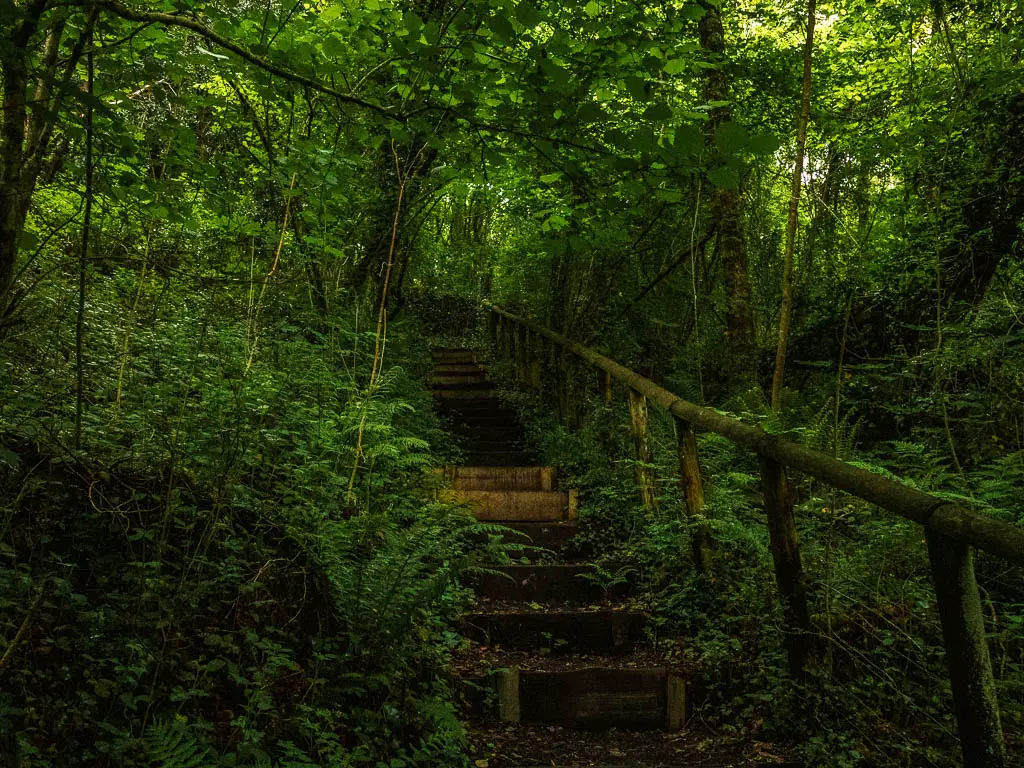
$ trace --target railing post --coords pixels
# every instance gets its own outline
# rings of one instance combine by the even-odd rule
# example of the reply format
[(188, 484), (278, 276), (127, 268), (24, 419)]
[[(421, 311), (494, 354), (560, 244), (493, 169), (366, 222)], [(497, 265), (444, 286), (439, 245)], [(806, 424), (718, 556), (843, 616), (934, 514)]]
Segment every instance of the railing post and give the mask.
[(679, 465), (679, 486), (683, 497), (685, 513), (691, 524), (692, 553), (694, 564), (698, 571), (705, 574), (710, 573), (712, 562), (712, 543), (707, 519), (703, 516), (704, 494), (695, 430), (688, 421), (675, 417)]
[(789, 497), (785, 467), (780, 463), (764, 456), (760, 456), (765, 508), (778, 588), (783, 602), (785, 630), (785, 641), (791, 673), (797, 678), (801, 678), (814, 653), (814, 634), (811, 622), (806, 589), (799, 548), (792, 503)]
[(513, 338), (515, 323), (508, 319), (504, 325), (503, 340), (503, 354), (506, 359), (511, 358), (513, 353)]
[(653, 512), (657, 510), (654, 469), (651, 465), (653, 458), (653, 451), (649, 425), (646, 397), (630, 387), (629, 394), (629, 406), (636, 461), (635, 476), (642, 503), (646, 511)]
[(524, 347), (524, 330), (519, 324), (514, 324), (512, 330), (512, 359), (515, 364), (516, 373), (516, 377), (519, 383), (525, 382), (524, 363), (525, 352)]
[(534, 332), (530, 332), (528, 336), (528, 375), (530, 387), (534, 390), (539, 390), (541, 385), (541, 368), (542, 364), (543, 348), (541, 336)]
[(500, 316), (492, 306), (488, 314), (488, 336), (492, 344), (497, 348), (498, 334), (498, 329), (500, 321)]
[(606, 405), (611, 405), (613, 401), (613, 395), (612, 376), (607, 370), (598, 369), (601, 396), (602, 396)]
[(938, 605), (965, 768), (1002, 768), (1005, 764), (1005, 748), (990, 658), (985, 638), (985, 626), (973, 564), (972, 550), (968, 545), (929, 530), (926, 525), (925, 532), (933, 579), (938, 599)]

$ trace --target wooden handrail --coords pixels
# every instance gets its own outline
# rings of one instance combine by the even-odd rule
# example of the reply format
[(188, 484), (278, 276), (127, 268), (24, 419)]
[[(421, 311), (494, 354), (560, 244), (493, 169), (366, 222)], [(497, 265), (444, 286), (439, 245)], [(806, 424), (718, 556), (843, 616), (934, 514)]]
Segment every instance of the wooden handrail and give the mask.
[(550, 340), (607, 373), (616, 380), (699, 429), (718, 434), (738, 445), (908, 519), (924, 525), (938, 533), (999, 556), (1011, 562), (1024, 565), (1024, 530), (1005, 522), (978, 513), (870, 471), (836, 459), (713, 410), (687, 401), (615, 361), (534, 322), (492, 304), (494, 312)]
[(1024, 530), (805, 447), (718, 412), (687, 401), (615, 361), (534, 322), (491, 304), (492, 331), (499, 351), (516, 356), (519, 380), (538, 388), (541, 378), (530, 357), (537, 345), (523, 339), (533, 332), (605, 372), (601, 386), (604, 397), (610, 403), (612, 379), (627, 386), (638, 462), (637, 483), (646, 510), (656, 507), (646, 414), (648, 399), (669, 411), (677, 422), (680, 466), (679, 477), (687, 514), (691, 518), (694, 566), (703, 573), (711, 569), (711, 538), (699, 509), (704, 501), (693, 428), (713, 432), (759, 455), (768, 528), (777, 583), (783, 605), (785, 640), (792, 674), (800, 680), (815, 657), (815, 642), (786, 471), (789, 467), (924, 526), (962, 748), (965, 768), (1004, 768), (1005, 748), (971, 546), (1018, 564), (1024, 564)]

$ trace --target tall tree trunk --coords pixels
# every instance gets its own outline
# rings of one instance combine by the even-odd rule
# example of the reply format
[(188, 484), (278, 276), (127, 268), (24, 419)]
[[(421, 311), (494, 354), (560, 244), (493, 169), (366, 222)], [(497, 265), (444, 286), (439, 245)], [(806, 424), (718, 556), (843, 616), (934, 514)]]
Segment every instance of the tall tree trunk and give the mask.
[[(716, 187), (712, 195), (710, 216), (716, 225), (718, 234), (716, 246), (724, 269), (728, 301), (727, 314), (727, 345), (729, 353), (726, 369), (729, 387), (741, 388), (751, 386), (756, 380), (753, 362), (754, 330), (750, 281), (743, 223), (743, 209), (742, 188), (726, 189)], [(728, 75), (724, 68), (725, 40), (721, 12), (718, 6), (710, 2), (701, 2), (705, 13), (698, 26), (701, 46), (717, 66), (704, 70), (704, 98), (708, 103), (727, 102), (729, 98), (729, 84)], [(729, 105), (712, 108), (707, 128), (707, 142), (711, 160), (721, 159), (713, 140), (717, 127), (731, 119), (732, 113)]]
[(781, 396), (792, 313), (793, 295), (793, 257), (803, 173), (807, 131), (809, 120), (816, 4), (815, 0), (808, 0), (806, 35), (803, 56), (803, 76), (801, 106), (798, 119), (796, 150), (791, 186), (783, 264), (782, 289), (782, 304), (780, 312), (778, 341), (771, 397), (772, 408), (778, 412), (781, 408)]

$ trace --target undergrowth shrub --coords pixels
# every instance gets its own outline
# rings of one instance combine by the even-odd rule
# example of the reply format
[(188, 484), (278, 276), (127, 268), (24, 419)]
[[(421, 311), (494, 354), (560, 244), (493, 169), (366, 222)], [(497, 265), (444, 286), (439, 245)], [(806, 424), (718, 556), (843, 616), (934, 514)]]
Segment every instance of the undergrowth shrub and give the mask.
[(475, 566), (471, 517), (432, 500), (433, 468), (455, 450), (431, 415), (430, 397), (418, 380), (430, 365), (424, 350), (405, 340), (400, 322), (389, 329), (386, 363), (372, 388), (367, 387), (375, 341), (348, 319), (289, 318), (278, 307), (256, 337), (230, 296), (204, 301), (182, 294), (167, 295), (162, 313), (123, 329), (117, 274), (94, 287), (81, 452), (74, 448), (72, 326), (62, 326), (54, 337), (25, 336), (2, 348), (0, 410), (0, 667), (0, 755), (11, 766), (383, 765), (392, 768), (461, 764), (462, 733), (442, 667), (456, 640), (449, 623), (465, 596), (458, 578)]

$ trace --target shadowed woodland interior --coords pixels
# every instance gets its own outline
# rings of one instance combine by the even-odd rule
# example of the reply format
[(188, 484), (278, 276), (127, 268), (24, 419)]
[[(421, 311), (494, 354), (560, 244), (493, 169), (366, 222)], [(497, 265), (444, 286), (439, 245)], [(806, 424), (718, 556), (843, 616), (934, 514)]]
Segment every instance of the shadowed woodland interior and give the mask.
[(435, 0), (0, 0), (0, 768), (50, 766), (207, 767), (865, 766), (888, 768), (1019, 765), (1024, 759), (1024, 20), (1022, 0), (659, 1)]

